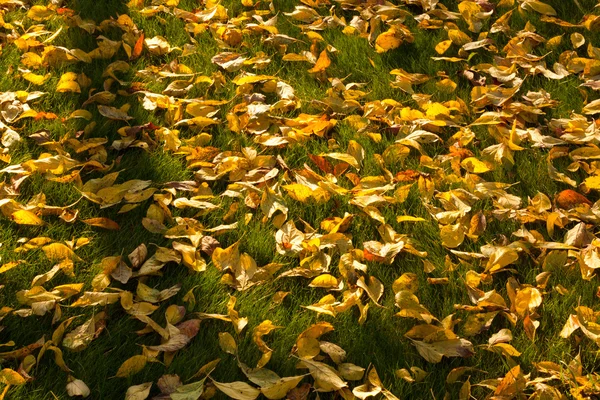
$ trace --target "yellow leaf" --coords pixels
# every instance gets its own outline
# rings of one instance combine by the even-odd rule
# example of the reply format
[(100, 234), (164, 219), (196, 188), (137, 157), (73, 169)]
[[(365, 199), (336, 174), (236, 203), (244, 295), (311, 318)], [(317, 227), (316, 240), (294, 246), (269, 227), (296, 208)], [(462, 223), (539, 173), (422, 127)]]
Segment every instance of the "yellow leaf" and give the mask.
[(442, 245), (449, 248), (454, 248), (459, 246), (464, 241), (465, 233), (465, 228), (458, 224), (453, 225), (443, 225), (440, 229), (440, 236), (442, 240)]
[(517, 151), (524, 150), (524, 148), (517, 145), (521, 141), (516, 132), (516, 129), (517, 119), (515, 119), (512, 126), (508, 143), (508, 147), (512, 150)]
[(547, 40), (546, 45), (545, 43), (546, 48), (550, 49), (554, 49), (561, 45), (563, 35), (557, 35)]
[(6, 263), (1, 266), (0, 267), (0, 274), (4, 273), (10, 270), (19, 265), (24, 261), (20, 260), (18, 261), (17, 261)]
[(519, 316), (523, 318), (526, 313), (530, 313), (534, 312), (536, 308), (540, 306), (542, 302), (542, 297), (540, 292), (537, 288), (527, 287), (517, 291), (516, 295), (514, 300), (515, 310)]
[(446, 78), (439, 81), (436, 83), (436, 87), (440, 92), (447, 93), (451, 93), (457, 88), (457, 84), (449, 78)]
[(333, 325), (327, 322), (320, 322), (310, 326), (310, 327), (303, 331), (299, 336), (299, 338), (304, 337), (309, 337), (317, 339), (324, 334), (333, 331), (334, 329)]
[(351, 154), (341, 153), (329, 153), (327, 154), (322, 154), (322, 156), (326, 156), (337, 160), (345, 162), (358, 170), (360, 169), (360, 165), (357, 159), (350, 155)]
[(286, 191), (290, 197), (297, 201), (303, 202), (307, 202), (312, 196), (312, 190), (307, 186), (301, 184), (295, 183), (296, 184), (291, 184), (283, 186)]
[(324, 40), (324, 39), (321, 35), (316, 32), (312, 31), (308, 31), (304, 33), (308, 38), (309, 40), (319, 42), (323, 42)]
[(471, 385), (469, 379), (466, 380), (461, 387), (459, 394), (459, 400), (469, 400), (471, 397)]
[(521, 8), (526, 9), (524, 10), (534, 11), (544, 15), (548, 15), (553, 16), (557, 15), (555, 9), (551, 6), (541, 1), (537, 0), (526, 0), (521, 3)]
[(31, 52), (27, 52), (21, 56), (21, 63), (25, 66), (29, 68), (38, 68), (42, 66), (43, 60), (38, 54)]
[(338, 286), (338, 279), (333, 276), (329, 274), (323, 274), (313, 279), (309, 285), (311, 287), (325, 288), (330, 289), (339, 287)]
[(363, 147), (357, 142), (353, 140), (350, 140), (348, 144), (348, 148), (347, 153), (351, 156), (356, 160), (358, 164), (362, 163), (365, 157), (365, 151)]
[(511, 345), (507, 343), (497, 343), (492, 346), (495, 348), (499, 348), (504, 353), (509, 356), (514, 357), (518, 357), (522, 354), (521, 353)]
[(363, 378), (365, 369), (351, 363), (343, 363), (338, 365), (338, 370), (342, 378), (349, 380), (360, 380)]
[(281, 186), (286, 190), (287, 194), (295, 200), (300, 202), (305, 203), (312, 199), (316, 200), (316, 202), (320, 203), (328, 201), (330, 198), (330, 193), (325, 190), (321, 188), (312, 189), (307, 186), (300, 184), (297, 183)]
[(68, 119), (79, 119), (79, 118), (87, 120), (91, 120), (93, 117), (92, 113), (87, 110), (79, 109), (74, 111), (69, 115)]
[(435, 51), (439, 54), (441, 55), (445, 53), (452, 44), (454, 42), (451, 40), (446, 40), (439, 42), (435, 47)]
[(375, 48), (378, 53), (382, 53), (398, 48), (403, 42), (402, 36), (393, 28), (392, 28), (385, 32), (384, 32), (378, 36), (375, 42)]
[(316, 338), (308, 337), (300, 337), (296, 343), (296, 350), (299, 357), (303, 359), (311, 359), (319, 355), (321, 350), (320, 349), (320, 342)]
[(324, 392), (330, 392), (339, 390), (343, 388), (347, 387), (347, 383), (342, 380), (334, 369), (328, 365), (321, 362), (304, 359), (302, 362), (309, 370), (315, 381), (315, 389)]
[(235, 329), (236, 333), (240, 334), (248, 323), (248, 317), (239, 317), (239, 314), (234, 308), (237, 300), (235, 296), (230, 296), (227, 306), (228, 314)]
[(417, 290), (419, 285), (418, 282), (418, 278), (416, 274), (407, 272), (403, 274), (397, 279), (393, 283), (392, 288), (395, 294), (403, 290), (410, 291), (408, 292), (415, 293)]
[[(112, 304), (122, 299), (119, 293), (93, 292), (85, 292), (82, 296), (77, 299), (78, 300), (70, 305), (73, 307), (84, 307), (98, 305), (103, 305)], [(123, 306), (123, 300), (122, 303)]]
[(283, 61), (300, 62), (307, 62), (310, 60), (304, 55), (302, 55), (294, 53), (286, 53), (282, 58)]
[(213, 383), (218, 389), (231, 398), (237, 400), (253, 400), (257, 398), (261, 392), (257, 389), (244, 382), (239, 382), (222, 383), (212, 380)]
[(227, 332), (221, 332), (218, 334), (219, 344), (219, 345), (224, 352), (234, 355), (238, 354), (237, 353), (237, 345), (235, 340), (232, 335)]
[(40, 5), (36, 5), (31, 7), (27, 13), (27, 16), (32, 19), (36, 21), (42, 21), (47, 19), (54, 15), (55, 11), (45, 6)]
[(482, 25), (481, 20), (482, 8), (479, 4), (473, 1), (468, 0), (466, 1), (462, 1), (458, 6), (459, 11), (464, 19), (468, 24), (468, 29), (472, 32), (480, 32)]
[(468, 35), (461, 31), (457, 29), (451, 29), (449, 30), (448, 31), (448, 36), (452, 43), (453, 43), (459, 46), (462, 46), (467, 43), (471, 42), (472, 40)]
[(466, 170), (471, 173), (485, 173), (493, 170), (491, 164), (481, 161), (474, 157), (468, 157), (461, 162), (461, 166)]
[(0, 382), (9, 385), (21, 385), (27, 382), (22, 375), (15, 371), (9, 368), (6, 368), (0, 371)]
[(68, 72), (63, 74), (60, 79), (57, 86), (56, 91), (60, 93), (65, 93), (69, 92), (74, 93), (81, 93), (81, 88), (77, 80), (77, 74), (73, 72)]
[(172, 245), (174, 250), (178, 251), (182, 256), (182, 261), (185, 266), (196, 272), (203, 272), (206, 268), (206, 263), (204, 259), (197, 254), (196, 247), (187, 245), (183, 243), (174, 241)]
[(24, 79), (30, 82), (35, 85), (41, 85), (45, 83), (51, 76), (51, 74), (49, 73), (45, 75), (39, 75), (31, 72), (27, 72), (22, 74), (23, 79)]
[(378, 279), (373, 276), (368, 276), (368, 283), (366, 282), (364, 277), (359, 278), (356, 284), (359, 287), (365, 290), (372, 301), (377, 304), (379, 300), (383, 294), (384, 290), (384, 286)]
[(519, 255), (517, 251), (510, 247), (500, 247), (495, 249), (494, 253), (491, 255), (485, 268), (485, 272), (496, 272), (511, 264), (515, 262), (519, 259)]
[(42, 250), (45, 254), (48, 259), (53, 260), (61, 261), (67, 259), (81, 260), (73, 251), (72, 249), (61, 243), (53, 243), (42, 247)]
[(300, 382), (304, 378), (304, 374), (299, 376), (294, 376), (281, 378), (274, 382), (268, 386), (263, 386), (261, 389), (262, 394), (268, 399), (273, 400), (283, 399), (291, 389), (295, 388)]
[(240, 263), (239, 241), (225, 249), (218, 247), (213, 251), (212, 256), (212, 261), (216, 268), (222, 271), (229, 269), (235, 270)]
[(231, 81), (238, 86), (249, 84), (253, 84), (258, 82), (271, 81), (277, 81), (280, 79), (276, 77), (268, 75), (240, 75)]
[(139, 372), (146, 366), (147, 362), (147, 356), (143, 355), (136, 355), (131, 357), (124, 362), (123, 363), (118, 370), (116, 374), (116, 377), (126, 378)]
[(588, 189), (600, 190), (600, 175), (592, 175), (594, 176), (590, 176), (583, 181), (583, 185)]
[(30, 211), (26, 210), (18, 210), (11, 214), (11, 219), (16, 223), (20, 225), (27, 225), (40, 226), (45, 224), (37, 215)]
[(448, 116), (450, 115), (450, 111), (447, 107), (440, 103), (435, 102), (433, 103), (428, 103), (424, 105), (423, 104), (423, 108), (426, 112), (426, 115), (429, 117), (435, 118), (439, 115), (443, 115)]
[(585, 39), (583, 35), (579, 33), (576, 32), (571, 34), (570, 39), (573, 46), (576, 49), (584, 45), (585, 43)]
[(451, 384), (455, 383), (459, 378), (467, 372), (472, 371), (476, 371), (476, 369), (472, 367), (458, 367), (453, 369), (452, 369), (448, 374), (446, 378), (446, 383)]

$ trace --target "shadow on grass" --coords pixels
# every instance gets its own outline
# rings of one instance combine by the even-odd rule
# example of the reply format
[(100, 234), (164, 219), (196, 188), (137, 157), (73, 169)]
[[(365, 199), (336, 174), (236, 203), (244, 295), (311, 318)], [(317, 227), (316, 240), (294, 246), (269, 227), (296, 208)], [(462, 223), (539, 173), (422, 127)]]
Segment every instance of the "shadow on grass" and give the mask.
[(111, 17), (115, 18), (119, 15), (128, 13), (127, 1), (123, 0), (68, 0), (64, 2), (63, 6), (72, 9), (84, 19), (91, 19), (98, 22), (105, 20)]

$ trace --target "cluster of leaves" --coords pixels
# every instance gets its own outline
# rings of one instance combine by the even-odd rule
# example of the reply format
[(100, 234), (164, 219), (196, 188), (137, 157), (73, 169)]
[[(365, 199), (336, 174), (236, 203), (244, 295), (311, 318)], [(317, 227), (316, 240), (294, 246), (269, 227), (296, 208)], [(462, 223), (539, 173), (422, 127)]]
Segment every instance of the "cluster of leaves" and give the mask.
[[(36, 366), (50, 353), (67, 378), (68, 395), (89, 397), (91, 390), (66, 363), (62, 352), (80, 352), (107, 334), (108, 316), (118, 312), (140, 325), (135, 334), (155, 340), (114, 370), (115, 379), (130, 378), (152, 362), (168, 366), (198, 335), (201, 325), (213, 320), (231, 323), (237, 338), (225, 331), (217, 336), (222, 351), (231, 355), (248, 381), (218, 382), (211, 375), (221, 359), (205, 364), (185, 385), (177, 374), (167, 374), (154, 381), (130, 386), (126, 399), (208, 399), (219, 391), (234, 399), (304, 399), (312, 392), (334, 392), (346, 399), (378, 396), (396, 400), (373, 365), (364, 368), (347, 361), (346, 350), (320, 338), (333, 330), (338, 314), (350, 314), (360, 326), (367, 323), (371, 307), (390, 311), (381, 303), (386, 293), (393, 295), (398, 317), (415, 323), (403, 336), (428, 363), (437, 364), (448, 358), (468, 358), (483, 350), (496, 354), (509, 368), (505, 375), (474, 382), (492, 398), (589, 398), (600, 393), (599, 375), (585, 373), (579, 356), (565, 361), (565, 367), (550, 361), (521, 366), (512, 330), (535, 342), (545, 300), (570, 294), (557, 278), (566, 274), (591, 283), (600, 267), (600, 239), (594, 231), (600, 217), (600, 202), (592, 202), (600, 188), (598, 98), (566, 116), (552, 117), (560, 105), (549, 92), (527, 82), (578, 81), (585, 96), (600, 88), (600, 50), (585, 38), (600, 32), (600, 16), (589, 14), (576, 24), (558, 18), (555, 8), (539, 0), (464, 1), (448, 6), (434, 0), (373, 1), (303, 0), (290, 12), (280, 13), (271, 2), (245, 0), (228, 10), (220, 1), (208, 0), (186, 8), (177, 0), (130, 0), (127, 12), (99, 22), (85, 19), (58, 0), (36, 5), (24, 0), (0, 0), (1, 47), (20, 54), (19, 67), (8, 71), (11, 77), (28, 83), (30, 90), (0, 92), (1, 161), (0, 208), (5, 224), (33, 227), (61, 224), (115, 231), (141, 209), (144, 215), (135, 222), (166, 246), (141, 243), (129, 254), (111, 248), (88, 279), (76, 273), (81, 247), (93, 245), (94, 238), (83, 236), (62, 242), (48, 235), (19, 238), (0, 270), (0, 280), (27, 267), (26, 254), (41, 251), (53, 266), (11, 296), (10, 305), (0, 308), (0, 321), (53, 315), (44, 338), (0, 354), (2, 398), (15, 386), (35, 385)], [(249, 320), (236, 310), (236, 294), (279, 279), (296, 279), (324, 297), (302, 307), (327, 320), (306, 327), (290, 351), (301, 373), (283, 377), (266, 367), (274, 354), (264, 337), (283, 327), (264, 319), (250, 333), (261, 356), (254, 369), (246, 366), (237, 349)], [(409, 100), (372, 98), (367, 83), (334, 76), (339, 51), (325, 37), (334, 30), (372, 46), (374, 53), (401, 54), (419, 35), (442, 32), (430, 61), (459, 68), (456, 77), (440, 70), (436, 76), (395, 68), (384, 78)], [(194, 287), (178, 298), (182, 285), (150, 287), (150, 278), (162, 276), (179, 264), (195, 275), (215, 268), (230, 293), (226, 314), (191, 311), (202, 296)], [(466, 304), (455, 304), (455, 313), (438, 315), (419, 300), (419, 275), (401, 270), (391, 287), (386, 287), (372, 266), (395, 266), (408, 257), (421, 260), (428, 286), (454, 285), (464, 289)], [(122, 159), (140, 151), (161, 152), (179, 161), (190, 173), (191, 179), (166, 182), (123, 178)], [(546, 176), (564, 190), (521, 198), (517, 183), (501, 177), (517, 168), (522, 153), (546, 157)], [(599, 313), (581, 304), (563, 324), (560, 341), (572, 336), (600, 344)], [(275, 244), (270, 263), (241, 250), (245, 238), (238, 231), (256, 220), (267, 228)], [(266, 72), (275, 58), (325, 87), (323, 98), (303, 99), (291, 81)], [(176, 46), (163, 36), (144, 33), (134, 19), (162, 20), (166, 15), (184, 22), (187, 41)], [(70, 204), (53, 204), (44, 193), (28, 193), (29, 182), (38, 180), (73, 187), (80, 197)], [(416, 224), (430, 224), (436, 231), (444, 262), (432, 258), (411, 233)], [(471, 398), (473, 367), (454, 367), (445, 381), (449, 385), (461, 381), (459, 399)], [(47, 96), (76, 97), (87, 91), (87, 97), (63, 113), (45, 108)], [(570, 32), (554, 37), (541, 36), (532, 21), (516, 31), (510, 20), (528, 18)], [(89, 51), (55, 45), (68, 30), (90, 38)], [(305, 221), (290, 210), (324, 204), (332, 210), (327, 218)], [(186, 65), (186, 60), (212, 51), (213, 74), (203, 74)], [(422, 382), (429, 373), (415, 366), (396, 370), (396, 377), (410, 383)], [(375, 236), (357, 242), (352, 224), (359, 218), (369, 221)], [(38, 122), (60, 122), (66, 134), (31, 128)], [(242, 138), (236, 146), (226, 146), (218, 139), (223, 129)], [(403, 211), (412, 195), (424, 212), (419, 217)], [(145, 110), (153, 120), (136, 126), (131, 109)], [(105, 62), (101, 76), (86, 76), (83, 66)], [(294, 150), (306, 153), (303, 165), (285, 157)], [(337, 140), (341, 125), (354, 133), (351, 140)], [(280, 290), (271, 299), (278, 307), (290, 293)], [(548, 52), (564, 49), (551, 67), (547, 64)], [(420, 87), (433, 81), (437, 94), (420, 93)], [(295, 38), (279, 31), (288, 24), (298, 33)], [(133, 62), (147, 59), (142, 69), (132, 70)], [(507, 235), (490, 232), (492, 225), (502, 227)], [(71, 283), (55, 284), (61, 274)], [(15, 347), (18, 336), (1, 347)], [(479, 57), (488, 57), (489, 62), (473, 63)], [(164, 304), (164, 318), (156, 312)], [(474, 346), (474, 338), (488, 342)]]

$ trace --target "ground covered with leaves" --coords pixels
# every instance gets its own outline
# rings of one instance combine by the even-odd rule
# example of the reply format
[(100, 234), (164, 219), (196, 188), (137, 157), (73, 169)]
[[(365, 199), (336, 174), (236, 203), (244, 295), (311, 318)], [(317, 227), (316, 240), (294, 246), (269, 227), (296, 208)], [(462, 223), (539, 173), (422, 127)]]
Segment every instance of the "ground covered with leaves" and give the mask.
[(283, 399), (353, 398), (510, 399), (590, 399), (599, 397), (600, 292), (595, 270), (600, 268), (600, 195), (600, 95), (600, 10), (593, 0), (447, 0), (129, 0), (0, 0), (0, 225), (0, 398), (66, 399), (73, 395), (101, 399)]

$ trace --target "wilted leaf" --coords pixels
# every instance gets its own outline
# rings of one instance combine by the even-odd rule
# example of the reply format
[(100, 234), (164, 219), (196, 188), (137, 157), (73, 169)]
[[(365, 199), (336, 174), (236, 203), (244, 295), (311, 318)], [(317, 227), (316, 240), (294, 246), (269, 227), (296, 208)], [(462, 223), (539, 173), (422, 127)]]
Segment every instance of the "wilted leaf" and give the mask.
[(67, 392), (71, 397), (76, 396), (80, 396), (85, 398), (89, 396), (91, 392), (87, 385), (82, 381), (78, 379), (73, 379), (67, 384), (66, 388)]
[(221, 383), (213, 380), (213, 384), (221, 391), (229, 397), (238, 400), (253, 400), (257, 398), (261, 392), (261, 391), (255, 388), (244, 382)]
[(286, 397), (287, 393), (294, 388), (301, 382), (305, 375), (299, 376), (285, 377), (280, 379), (271, 385), (261, 388), (261, 392), (266, 398), (271, 399), (281, 399)]
[(310, 373), (315, 380), (315, 385), (319, 391), (328, 392), (341, 389), (347, 386), (347, 383), (343, 381), (335, 370), (326, 364), (321, 362), (304, 359), (301, 362), (308, 368)]
[(127, 390), (125, 396), (125, 400), (145, 400), (149, 395), (150, 391), (152, 387), (152, 382), (148, 382), (138, 385), (130, 386)]

